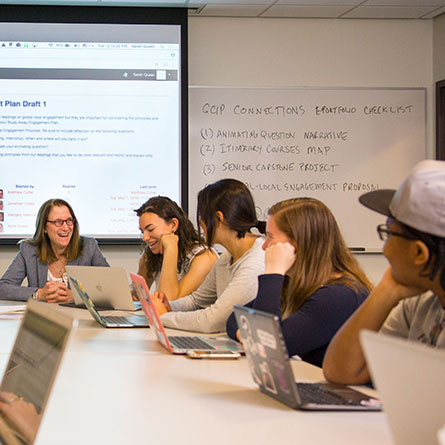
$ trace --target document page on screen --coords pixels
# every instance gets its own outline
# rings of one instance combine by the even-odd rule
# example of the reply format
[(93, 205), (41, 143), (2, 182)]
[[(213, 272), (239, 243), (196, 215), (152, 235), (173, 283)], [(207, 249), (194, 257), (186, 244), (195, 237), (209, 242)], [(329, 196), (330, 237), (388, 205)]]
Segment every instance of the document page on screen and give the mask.
[(61, 24), (2, 24), (0, 42), (0, 238), (23, 238), (34, 233), (35, 218), (40, 205), (49, 198), (64, 198), (72, 205), (80, 225), (81, 234), (104, 238), (136, 238), (139, 231), (134, 210), (152, 195), (166, 195), (179, 202), (181, 179), (181, 144), (180, 25)]

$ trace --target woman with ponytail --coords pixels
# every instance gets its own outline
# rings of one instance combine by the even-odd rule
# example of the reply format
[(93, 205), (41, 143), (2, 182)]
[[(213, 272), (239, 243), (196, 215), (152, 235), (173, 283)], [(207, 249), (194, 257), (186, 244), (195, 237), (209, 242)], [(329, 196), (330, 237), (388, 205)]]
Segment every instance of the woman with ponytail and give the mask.
[[(372, 286), (357, 262), (347, 248), (333, 214), (321, 201), (311, 198), (296, 198), (279, 202), (270, 208), (266, 229), (266, 239), (262, 248), (266, 251), (265, 262), (265, 273), (259, 277), (259, 286), (257, 298), (248, 306), (277, 315), (280, 319), (285, 342), (290, 356), (297, 355), (307, 362), (321, 366), (325, 352), (330, 341), (341, 326), (366, 298)], [(234, 339), (237, 335), (237, 327), (235, 319), (231, 316), (227, 324), (227, 333)]]
[(223, 179), (207, 186), (198, 193), (197, 219), (199, 230), (203, 232), (205, 241), (209, 249), (217, 243), (225, 249), (200, 287), (188, 296), (169, 302), (159, 293), (156, 302), (158, 309), (162, 314), (161, 319), (165, 327), (208, 333), (224, 331), (226, 322), (233, 309), (233, 304), (245, 304), (255, 298), (258, 286), (258, 275), (264, 272), (264, 253), (262, 249), (263, 239), (250, 231), (253, 227), (264, 233), (265, 223), (257, 220), (254, 202), (251, 194), (245, 184), (235, 179)]

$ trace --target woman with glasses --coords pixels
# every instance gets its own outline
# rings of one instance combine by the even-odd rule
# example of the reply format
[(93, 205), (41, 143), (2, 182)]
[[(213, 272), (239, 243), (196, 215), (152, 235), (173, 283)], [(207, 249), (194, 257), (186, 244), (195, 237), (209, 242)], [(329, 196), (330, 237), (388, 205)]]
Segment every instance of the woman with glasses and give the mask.
[[(329, 342), (340, 327), (365, 299), (372, 286), (346, 246), (333, 214), (321, 201), (311, 198), (295, 198), (280, 202), (270, 207), (266, 230), (266, 237), (263, 247), (265, 251), (265, 273), (258, 278), (259, 285), (256, 299), (248, 306), (277, 315), (280, 319), (284, 338), (290, 356), (297, 355), (308, 362), (320, 367)], [(234, 339), (238, 337), (236, 320), (232, 314), (227, 323), (227, 333)]]
[[(19, 252), (0, 280), (0, 298), (4, 299), (25, 301), (31, 298), (52, 303), (69, 302), (73, 300), (71, 291), (68, 287), (68, 279), (65, 268), (67, 264), (72, 265), (95, 266), (110, 266), (99, 249), (96, 239), (79, 236), (79, 226), (72, 208), (67, 202), (61, 199), (50, 199), (40, 207), (36, 220), (36, 229), (32, 238), (20, 241), (19, 246)], [(21, 285), (26, 277), (28, 281), (27, 287)]]

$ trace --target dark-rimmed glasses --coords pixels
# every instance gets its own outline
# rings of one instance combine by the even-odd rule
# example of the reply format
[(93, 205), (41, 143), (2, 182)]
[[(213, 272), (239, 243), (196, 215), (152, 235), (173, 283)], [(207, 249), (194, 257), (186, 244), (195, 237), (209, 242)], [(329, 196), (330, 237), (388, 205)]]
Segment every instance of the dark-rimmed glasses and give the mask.
[(65, 219), (58, 219), (51, 221), (52, 220), (48, 220), (46, 221), (53, 224), (57, 227), (62, 227), (65, 222), (68, 227), (74, 226), (73, 225), (75, 221), (75, 218), (70, 218), (72, 217)]
[(397, 236), (401, 238), (413, 241), (418, 239), (412, 235), (401, 233), (395, 232), (388, 229), (386, 224), (381, 224), (377, 226), (377, 231), (379, 236), (382, 241), (386, 241), (387, 240), (392, 236)]

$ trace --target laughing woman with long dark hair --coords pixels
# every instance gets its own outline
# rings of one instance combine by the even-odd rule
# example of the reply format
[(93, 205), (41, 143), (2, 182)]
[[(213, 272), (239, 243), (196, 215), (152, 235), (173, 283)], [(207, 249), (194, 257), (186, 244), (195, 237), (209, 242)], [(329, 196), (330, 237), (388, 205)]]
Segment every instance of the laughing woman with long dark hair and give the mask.
[(138, 274), (145, 278), (149, 287), (155, 282), (156, 290), (165, 294), (168, 300), (175, 300), (191, 293), (200, 286), (216, 261), (218, 256), (212, 249), (208, 248), (183, 210), (173, 201), (169, 198), (164, 196), (157, 196), (151, 198), (135, 211), (138, 216), (144, 251), (140, 258)]

